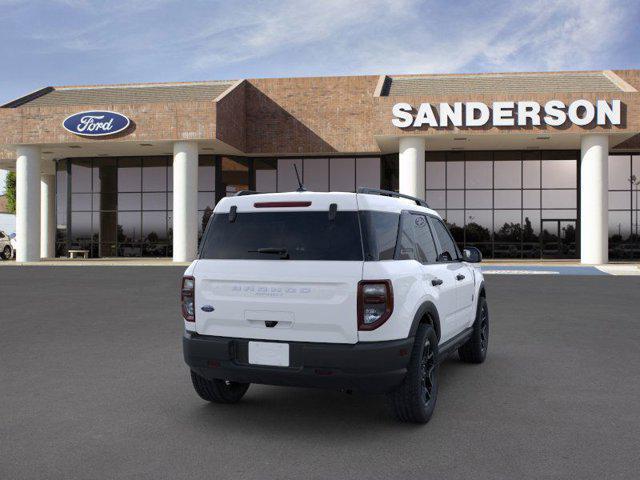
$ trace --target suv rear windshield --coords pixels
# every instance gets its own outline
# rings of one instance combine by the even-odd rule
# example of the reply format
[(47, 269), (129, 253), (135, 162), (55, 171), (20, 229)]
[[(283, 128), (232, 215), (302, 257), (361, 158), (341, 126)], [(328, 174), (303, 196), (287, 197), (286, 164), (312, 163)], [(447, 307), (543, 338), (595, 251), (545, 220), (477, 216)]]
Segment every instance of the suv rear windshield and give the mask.
[(335, 219), (329, 220), (329, 211), (320, 211), (304, 212), (264, 212), (238, 213), (234, 221), (230, 223), (228, 214), (215, 214), (212, 218), (205, 237), (202, 241), (200, 259), (292, 260), (363, 261), (363, 252), (358, 215), (355, 211), (337, 211)]

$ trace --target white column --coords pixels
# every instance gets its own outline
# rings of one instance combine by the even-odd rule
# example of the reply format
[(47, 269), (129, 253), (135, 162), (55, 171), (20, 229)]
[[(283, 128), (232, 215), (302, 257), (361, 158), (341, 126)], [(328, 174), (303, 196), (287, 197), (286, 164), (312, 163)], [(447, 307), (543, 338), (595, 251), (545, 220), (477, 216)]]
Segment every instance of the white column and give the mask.
[(581, 203), (580, 224), (581, 264), (603, 264), (608, 262), (608, 163), (609, 145), (608, 136), (603, 134), (589, 134), (582, 137), (581, 142), (581, 176), (580, 193)]
[(55, 258), (55, 252), (56, 221), (55, 198), (55, 164), (51, 161), (42, 161), (42, 172), (40, 178), (40, 199), (41, 204), (40, 217), (41, 228), (40, 235), (40, 254), (41, 258)]
[(197, 220), (198, 161), (198, 144), (194, 141), (183, 141), (174, 143), (173, 174), (173, 262), (188, 262), (195, 259), (197, 252), (197, 237), (198, 233)]
[(32, 262), (40, 260), (40, 155), (40, 148), (36, 146), (18, 146), (16, 152), (17, 156), (16, 165), (16, 239), (17, 243), (16, 260), (20, 262)]
[(421, 199), (425, 199), (425, 139), (420, 137), (399, 137), (399, 193), (410, 195)]

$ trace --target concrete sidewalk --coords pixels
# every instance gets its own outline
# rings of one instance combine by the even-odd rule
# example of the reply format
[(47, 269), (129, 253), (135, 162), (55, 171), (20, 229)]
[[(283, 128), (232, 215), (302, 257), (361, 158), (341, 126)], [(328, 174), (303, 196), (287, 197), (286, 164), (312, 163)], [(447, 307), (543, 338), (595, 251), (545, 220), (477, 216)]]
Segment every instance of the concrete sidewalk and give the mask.
[[(523, 260), (517, 259), (511, 260), (507, 259), (503, 260), (489, 259), (483, 261), (481, 265), (484, 274), (549, 274), (572, 275), (640, 275), (640, 264), (635, 262), (631, 263), (617, 262), (601, 265), (583, 265), (577, 260)], [(190, 262), (173, 262), (171, 258), (114, 258), (80, 259), (57, 258), (44, 260), (40, 262), (24, 262), (6, 261), (0, 262), (0, 266), (43, 266), (47, 267), (54, 266), (85, 266), (89, 267), (102, 266), (131, 267), (149, 266), (162, 267), (188, 266)]]
[(89, 259), (73, 258), (75, 259), (63, 258), (48, 259), (38, 262), (17, 262), (13, 260), (0, 262), (0, 267), (5, 266), (72, 266), (76, 267), (83, 266), (120, 266), (118, 267), (132, 266), (136, 267), (143, 266), (188, 266), (191, 262), (173, 262), (171, 258), (142, 258), (137, 257), (133, 258), (101, 258)]

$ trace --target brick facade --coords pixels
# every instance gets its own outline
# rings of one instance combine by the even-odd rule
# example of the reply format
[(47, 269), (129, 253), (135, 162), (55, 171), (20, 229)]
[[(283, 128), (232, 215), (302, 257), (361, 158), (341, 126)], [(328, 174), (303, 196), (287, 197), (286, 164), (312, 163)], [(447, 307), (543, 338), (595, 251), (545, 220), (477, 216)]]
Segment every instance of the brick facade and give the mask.
[[(376, 136), (396, 136), (426, 134), (436, 136), (457, 134), (474, 135), (494, 135), (498, 145), (500, 136), (525, 132), (534, 134), (608, 132), (640, 132), (640, 93), (634, 91), (545, 94), (511, 94), (491, 95), (474, 93), (442, 96), (374, 96), (381, 76), (346, 76), (301, 78), (251, 79), (237, 82), (216, 100), (204, 101), (80, 105), (32, 106), (27, 103), (16, 108), (0, 108), (0, 159), (13, 156), (12, 146), (20, 144), (80, 144), (88, 142), (141, 142), (187, 140), (220, 141), (247, 155), (271, 155), (380, 153)], [(533, 100), (543, 103), (554, 98), (569, 103), (575, 99), (610, 100), (615, 98), (622, 100), (626, 114), (626, 123), (620, 127), (605, 127), (568, 125), (558, 129), (550, 127), (507, 128), (493, 127), (448, 129), (399, 129), (391, 124), (391, 108), (398, 101), (412, 104), (466, 101), (480, 101), (489, 104), (496, 100)], [(132, 119), (132, 126), (122, 134), (99, 140), (75, 136), (62, 128), (62, 122), (68, 115), (85, 110), (116, 110)], [(615, 71), (621, 79), (640, 91), (640, 70)], [(640, 149), (640, 135), (621, 144), (619, 148)]]

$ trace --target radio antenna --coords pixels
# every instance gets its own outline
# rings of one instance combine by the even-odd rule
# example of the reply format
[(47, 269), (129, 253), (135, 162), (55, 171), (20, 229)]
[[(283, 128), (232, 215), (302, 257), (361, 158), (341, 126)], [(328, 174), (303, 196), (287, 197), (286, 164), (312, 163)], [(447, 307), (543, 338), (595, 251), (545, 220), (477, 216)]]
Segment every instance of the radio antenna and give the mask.
[(299, 173), (297, 167), (298, 166), (294, 163), (293, 165), (296, 175), (299, 186), (297, 190), (298, 192), (302, 192), (306, 191), (306, 189), (303, 184), (300, 178)]

